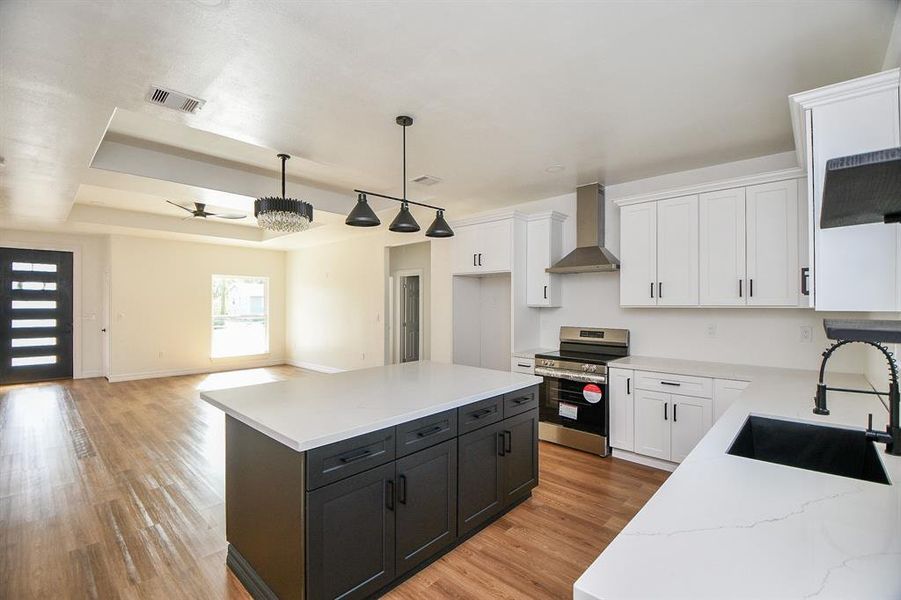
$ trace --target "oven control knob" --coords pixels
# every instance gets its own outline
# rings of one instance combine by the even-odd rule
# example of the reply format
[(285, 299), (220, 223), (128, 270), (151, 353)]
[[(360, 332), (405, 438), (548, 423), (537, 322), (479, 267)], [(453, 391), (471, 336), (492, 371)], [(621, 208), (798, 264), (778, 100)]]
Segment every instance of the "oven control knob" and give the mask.
[(596, 373), (597, 371), (597, 366), (595, 365), (590, 365), (589, 367), (589, 371), (592, 373)]
[(582, 368), (583, 372), (588, 372), (589, 370), (589, 365), (585, 364), (586, 365), (582, 365)]

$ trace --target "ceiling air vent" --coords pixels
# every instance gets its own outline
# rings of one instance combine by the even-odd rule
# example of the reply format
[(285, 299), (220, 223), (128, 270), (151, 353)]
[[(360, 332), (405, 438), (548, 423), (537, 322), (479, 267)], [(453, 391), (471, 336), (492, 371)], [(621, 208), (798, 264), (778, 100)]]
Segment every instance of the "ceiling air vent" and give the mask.
[(430, 186), (438, 184), (442, 181), (440, 178), (428, 175), (422, 175), (411, 179), (411, 182), (416, 183), (421, 185)]
[(205, 100), (190, 96), (186, 94), (157, 86), (151, 86), (146, 98), (148, 102), (168, 108), (192, 114), (195, 113), (205, 104)]

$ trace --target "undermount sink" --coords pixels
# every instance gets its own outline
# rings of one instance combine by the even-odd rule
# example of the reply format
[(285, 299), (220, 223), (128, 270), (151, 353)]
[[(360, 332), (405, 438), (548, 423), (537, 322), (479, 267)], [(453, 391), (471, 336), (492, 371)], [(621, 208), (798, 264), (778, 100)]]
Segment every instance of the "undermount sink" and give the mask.
[(890, 483), (878, 455), (878, 451), (863, 431), (768, 418), (752, 415), (746, 421), (727, 453), (732, 455), (855, 479), (885, 484)]

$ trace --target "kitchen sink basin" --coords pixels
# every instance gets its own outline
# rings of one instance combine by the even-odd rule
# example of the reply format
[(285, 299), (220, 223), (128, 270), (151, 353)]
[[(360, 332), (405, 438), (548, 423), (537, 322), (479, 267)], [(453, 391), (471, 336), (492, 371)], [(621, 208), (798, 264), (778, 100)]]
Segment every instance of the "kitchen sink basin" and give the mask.
[(890, 484), (875, 447), (862, 431), (754, 416), (749, 416), (727, 453), (732, 455), (814, 471), (883, 484)]

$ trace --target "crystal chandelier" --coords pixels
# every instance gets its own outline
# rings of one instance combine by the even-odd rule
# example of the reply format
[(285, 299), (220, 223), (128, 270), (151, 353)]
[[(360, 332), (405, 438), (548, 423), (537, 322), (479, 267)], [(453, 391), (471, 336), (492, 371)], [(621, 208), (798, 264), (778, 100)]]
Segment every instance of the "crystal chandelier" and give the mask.
[(257, 219), (259, 227), (268, 230), (277, 232), (290, 233), (305, 231), (310, 227), (313, 219), (313, 208), (311, 204), (300, 200), (285, 197), (285, 163), (291, 157), (286, 154), (277, 154), (282, 162), (282, 197), (261, 197), (254, 201), (254, 215)]

